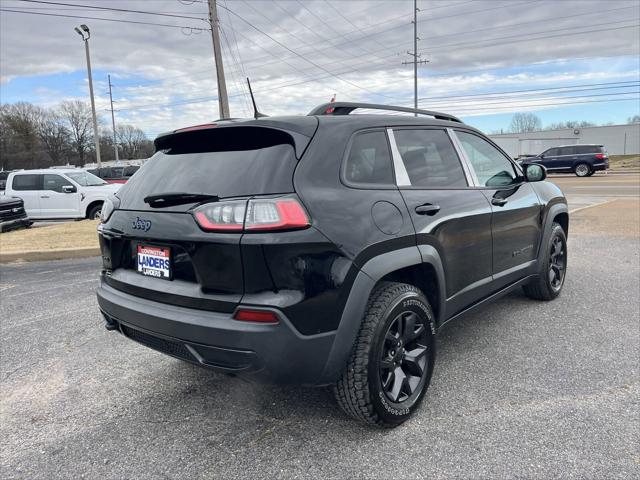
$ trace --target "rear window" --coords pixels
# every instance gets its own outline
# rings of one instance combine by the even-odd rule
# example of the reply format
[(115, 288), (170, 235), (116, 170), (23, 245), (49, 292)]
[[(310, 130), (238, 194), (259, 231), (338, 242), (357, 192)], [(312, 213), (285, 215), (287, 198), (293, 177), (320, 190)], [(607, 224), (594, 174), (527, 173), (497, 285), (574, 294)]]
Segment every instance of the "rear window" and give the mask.
[(575, 147), (577, 150), (577, 154), (592, 154), (601, 153), (602, 151), (602, 147), (596, 146), (595, 146), (584, 145)]
[[(297, 162), (294, 146), (286, 141), (291, 138), (282, 132), (273, 130), (273, 134), (261, 132), (259, 139), (252, 138), (248, 129), (231, 127), (212, 132), (204, 139), (201, 134), (197, 141), (190, 141), (194, 136), (187, 136), (185, 141), (176, 141), (176, 145), (158, 152), (120, 189), (118, 196), (122, 199), (121, 209), (150, 209), (143, 199), (150, 195), (164, 193), (200, 193), (228, 197), (284, 193), (293, 192), (293, 175)], [(189, 209), (189, 204), (162, 209), (183, 211)]]
[(41, 181), (42, 175), (34, 174), (24, 174), (20, 175), (14, 175), (12, 183), (12, 189), (22, 191), (37, 190), (41, 189)]

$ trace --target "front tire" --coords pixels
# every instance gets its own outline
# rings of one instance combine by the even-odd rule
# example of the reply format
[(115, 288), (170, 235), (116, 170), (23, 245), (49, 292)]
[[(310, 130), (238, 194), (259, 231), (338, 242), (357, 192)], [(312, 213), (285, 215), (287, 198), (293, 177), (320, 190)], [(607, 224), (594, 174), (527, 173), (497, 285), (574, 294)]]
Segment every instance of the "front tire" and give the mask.
[(581, 163), (577, 165), (576, 164), (574, 171), (575, 175), (579, 177), (586, 177), (591, 175), (591, 169), (589, 165), (585, 163)]
[(430, 382), (435, 359), (434, 328), (434, 318), (430, 305), (421, 291), (411, 285), (401, 283), (383, 282), (375, 289), (369, 300), (359, 333), (346, 367), (334, 388), (334, 393), (339, 404), (346, 413), (361, 421), (378, 426), (393, 427), (407, 420), (419, 406)]
[(95, 220), (100, 219), (101, 212), (102, 208), (102, 204), (100, 204), (95, 206), (90, 209), (87, 215), (87, 218), (91, 220)]
[(552, 231), (549, 240), (542, 253), (543, 257), (540, 259), (541, 267), (537, 278), (523, 287), (524, 292), (529, 298), (548, 301), (556, 298), (560, 295), (566, 275), (567, 261), (567, 246), (566, 235), (561, 225), (554, 222), (552, 225)]

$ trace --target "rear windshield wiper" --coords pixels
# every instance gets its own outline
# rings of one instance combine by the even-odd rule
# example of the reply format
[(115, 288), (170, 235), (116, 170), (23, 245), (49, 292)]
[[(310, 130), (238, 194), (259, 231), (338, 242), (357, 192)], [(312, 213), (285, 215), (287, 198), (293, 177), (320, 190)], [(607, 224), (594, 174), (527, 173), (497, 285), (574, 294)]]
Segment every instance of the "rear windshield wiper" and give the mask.
[(165, 193), (150, 195), (144, 198), (144, 202), (153, 208), (160, 208), (191, 203), (206, 201), (212, 201), (214, 202), (219, 200), (219, 196), (200, 193), (170, 192), (168, 192), (170, 193)]

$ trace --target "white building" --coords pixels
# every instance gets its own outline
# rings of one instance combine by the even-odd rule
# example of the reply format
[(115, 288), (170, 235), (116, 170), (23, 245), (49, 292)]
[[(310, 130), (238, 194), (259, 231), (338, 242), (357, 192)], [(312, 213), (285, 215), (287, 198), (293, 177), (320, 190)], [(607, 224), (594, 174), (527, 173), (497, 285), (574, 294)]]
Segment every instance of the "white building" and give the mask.
[(513, 158), (523, 155), (536, 155), (553, 146), (576, 144), (594, 144), (603, 145), (610, 155), (640, 154), (640, 124), (632, 124), (552, 130), (523, 133), (515, 133), (490, 135), (491, 139), (501, 147)]

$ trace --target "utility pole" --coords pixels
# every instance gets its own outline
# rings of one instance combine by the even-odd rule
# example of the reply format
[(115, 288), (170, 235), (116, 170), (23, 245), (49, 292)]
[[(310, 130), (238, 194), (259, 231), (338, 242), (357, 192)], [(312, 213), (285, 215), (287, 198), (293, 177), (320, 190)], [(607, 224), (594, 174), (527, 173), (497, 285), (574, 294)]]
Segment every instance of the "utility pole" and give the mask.
[(219, 20), (217, 15), (216, 0), (208, 0), (209, 10), (209, 20), (211, 27), (214, 56), (216, 70), (218, 93), (219, 114), (221, 118), (230, 118), (229, 104), (228, 99), (223, 63), (221, 52), (221, 46), (219, 34)]
[[(417, 51), (417, 43), (419, 39), (417, 29), (417, 14), (419, 10), (417, 6), (417, 0), (414, 0), (414, 18), (412, 22), (414, 26), (414, 48), (413, 52), (407, 52), (408, 55), (413, 56), (413, 61), (409, 62), (402, 62), (403, 65), (409, 64), (413, 63), (414, 69), (414, 108), (417, 109), (418, 107), (418, 81), (417, 68), (418, 64), (425, 64), (429, 62), (428, 60), (419, 60), (420, 55)], [(417, 116), (417, 113), (414, 113), (414, 116)]]
[(83, 24), (73, 29), (82, 37), (85, 45), (86, 61), (87, 65), (91, 104), (95, 146), (96, 152), (96, 164), (99, 169), (101, 166), (101, 162), (100, 151), (99, 138), (95, 105), (93, 88), (89, 46), (90, 31), (87, 25)]
[(109, 94), (110, 98), (110, 102), (112, 121), (113, 135), (113, 139), (115, 154), (115, 162), (119, 162), (118, 144), (117, 143), (116, 130), (114, 112), (112, 94), (112, 85), (110, 81), (110, 74), (108, 74)]

